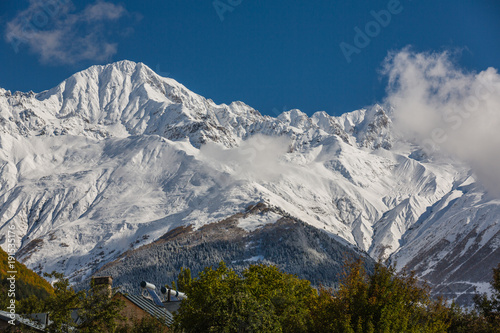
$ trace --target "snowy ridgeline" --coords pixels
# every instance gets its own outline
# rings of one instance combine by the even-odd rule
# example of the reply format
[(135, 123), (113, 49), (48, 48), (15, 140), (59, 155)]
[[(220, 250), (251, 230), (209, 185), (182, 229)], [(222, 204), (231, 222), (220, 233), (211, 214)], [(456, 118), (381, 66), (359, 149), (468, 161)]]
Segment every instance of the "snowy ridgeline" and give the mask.
[[(174, 80), (160, 77), (145, 65), (124, 61), (104, 66), (94, 66), (71, 77), (53, 89), (40, 93), (13, 93), (0, 89), (0, 236), (11, 224), (16, 227), (19, 259), (36, 271), (63, 271), (77, 283), (126, 252), (150, 243), (176, 228), (190, 226), (195, 230), (243, 211), (250, 204), (265, 202), (319, 230), (334, 241), (341, 239), (368, 253), (372, 258), (389, 257), (401, 268), (406, 265), (437, 285), (436, 290), (445, 290), (449, 285), (452, 294), (470, 294), (474, 285), (481, 286), (490, 279), (491, 269), (500, 259), (500, 202), (489, 197), (468, 168), (452, 160), (428, 156), (417, 146), (404, 140), (392, 127), (392, 112), (378, 105), (335, 117), (319, 111), (310, 117), (298, 110), (284, 112), (276, 117), (265, 116), (242, 102), (219, 105), (192, 92)], [(278, 216), (248, 216), (239, 223), (242, 230), (252, 234), (273, 224)], [(248, 263), (264, 254), (255, 252), (235, 259)], [(5, 249), (7, 240), (1, 235), (0, 243)]]

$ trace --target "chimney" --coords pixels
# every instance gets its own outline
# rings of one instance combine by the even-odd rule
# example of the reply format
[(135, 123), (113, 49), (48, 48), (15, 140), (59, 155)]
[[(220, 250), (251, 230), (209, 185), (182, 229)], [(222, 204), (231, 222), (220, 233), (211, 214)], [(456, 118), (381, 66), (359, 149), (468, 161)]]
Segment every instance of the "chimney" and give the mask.
[(102, 277), (92, 277), (92, 281), (91, 286), (93, 287), (102, 286), (106, 286), (108, 287), (103, 290), (108, 290), (109, 296), (110, 298), (112, 295), (112, 284), (113, 278), (110, 276), (104, 276)]

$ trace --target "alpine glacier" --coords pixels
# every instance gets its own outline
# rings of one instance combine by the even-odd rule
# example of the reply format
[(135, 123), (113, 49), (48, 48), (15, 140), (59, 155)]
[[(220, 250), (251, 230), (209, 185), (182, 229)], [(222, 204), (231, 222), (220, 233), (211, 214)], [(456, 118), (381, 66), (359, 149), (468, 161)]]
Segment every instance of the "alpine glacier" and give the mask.
[[(500, 200), (489, 196), (468, 167), (450, 158), (428, 155), (393, 129), (394, 110), (377, 105), (334, 117), (319, 111), (310, 117), (295, 108), (275, 117), (265, 116), (242, 102), (219, 105), (191, 91), (173, 79), (160, 77), (142, 63), (121, 61), (108, 65), (91, 67), (70, 77), (53, 89), (39, 93), (0, 91), (0, 244), (6, 250), (6, 232), (12, 224), (16, 229), (18, 259), (37, 272), (62, 271), (77, 283), (127, 251), (153, 242), (175, 228), (190, 226), (195, 230), (241, 212), (250, 205), (264, 202), (330, 235), (332, 239), (354, 245), (374, 258), (388, 258), (402, 268), (413, 269), (434, 286), (436, 292), (468, 301), (476, 286), (481, 292), (491, 276), (491, 270), (500, 260)], [(242, 229), (251, 232), (277, 220), (280, 216), (267, 214), (239, 222)]]

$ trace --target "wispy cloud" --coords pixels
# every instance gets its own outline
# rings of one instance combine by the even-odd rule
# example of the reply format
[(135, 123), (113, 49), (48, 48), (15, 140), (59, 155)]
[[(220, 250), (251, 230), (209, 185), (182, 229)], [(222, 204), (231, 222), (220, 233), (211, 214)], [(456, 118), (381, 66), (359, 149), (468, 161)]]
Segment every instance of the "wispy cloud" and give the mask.
[(470, 164), (474, 169), (479, 180), (493, 192), (500, 195), (500, 156), (498, 152), (500, 144), (500, 76), (495, 68), (489, 68), (478, 73), (462, 70), (453, 60), (453, 55), (448, 52), (436, 53), (417, 53), (408, 48), (389, 55), (385, 63), (385, 73), (389, 79), (387, 102), (395, 108), (395, 125), (404, 133), (417, 140), (430, 153), (443, 153), (454, 156)]
[(244, 141), (237, 148), (225, 149), (216, 143), (207, 143), (200, 148), (201, 157), (214, 167), (219, 170), (230, 172), (236, 179), (250, 179), (256, 181), (272, 181), (278, 179), (280, 175), (284, 173), (285, 164), (282, 163), (282, 159), (289, 149), (290, 141), (287, 137), (270, 137), (257, 134)]
[(107, 60), (117, 52), (117, 43), (109, 41), (110, 36), (116, 29), (116, 22), (129, 14), (123, 6), (103, 1), (98, 1), (77, 12), (74, 6), (70, 0), (30, 0), (29, 7), (22, 11), (6, 24), (5, 38), (12, 46), (17, 53), (24, 46), (40, 57), (41, 62), (46, 63), (72, 64), (87, 60), (102, 61)]

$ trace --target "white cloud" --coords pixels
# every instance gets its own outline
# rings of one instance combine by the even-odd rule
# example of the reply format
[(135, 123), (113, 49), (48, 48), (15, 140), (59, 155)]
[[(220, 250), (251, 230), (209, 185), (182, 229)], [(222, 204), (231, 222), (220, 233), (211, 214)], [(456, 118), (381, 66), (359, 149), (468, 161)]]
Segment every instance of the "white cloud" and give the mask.
[(79, 12), (75, 12), (73, 4), (70, 0), (30, 0), (30, 6), (7, 23), (5, 37), (17, 53), (24, 44), (28, 47), (30, 51), (38, 55), (43, 63), (53, 63), (72, 64), (87, 60), (104, 61), (108, 59), (117, 52), (117, 44), (107, 40), (112, 24), (129, 13), (123, 6), (103, 1), (98, 1)]
[(250, 179), (256, 181), (269, 181), (276, 180), (283, 172), (284, 164), (280, 161), (287, 152), (289, 148), (290, 142), (289, 138), (281, 137), (270, 137), (257, 134), (242, 142), (238, 147), (230, 149), (226, 149), (215, 143), (207, 143), (200, 148), (201, 157), (217, 169), (229, 172), (237, 179)]
[(95, 5), (89, 6), (84, 10), (83, 14), (83, 18), (90, 22), (94, 21), (111, 20), (116, 20), (127, 14), (127, 12), (124, 7), (112, 3), (104, 2), (97, 2)]
[(470, 164), (483, 184), (496, 194), (500, 194), (500, 130), (500, 76), (495, 68), (490, 68), (478, 73), (465, 71), (457, 66), (449, 52), (435, 53), (415, 53), (408, 47), (399, 52), (390, 54), (385, 61), (384, 72), (388, 77), (387, 101), (395, 110), (395, 127), (425, 147), (429, 154), (442, 153), (454, 156)]

